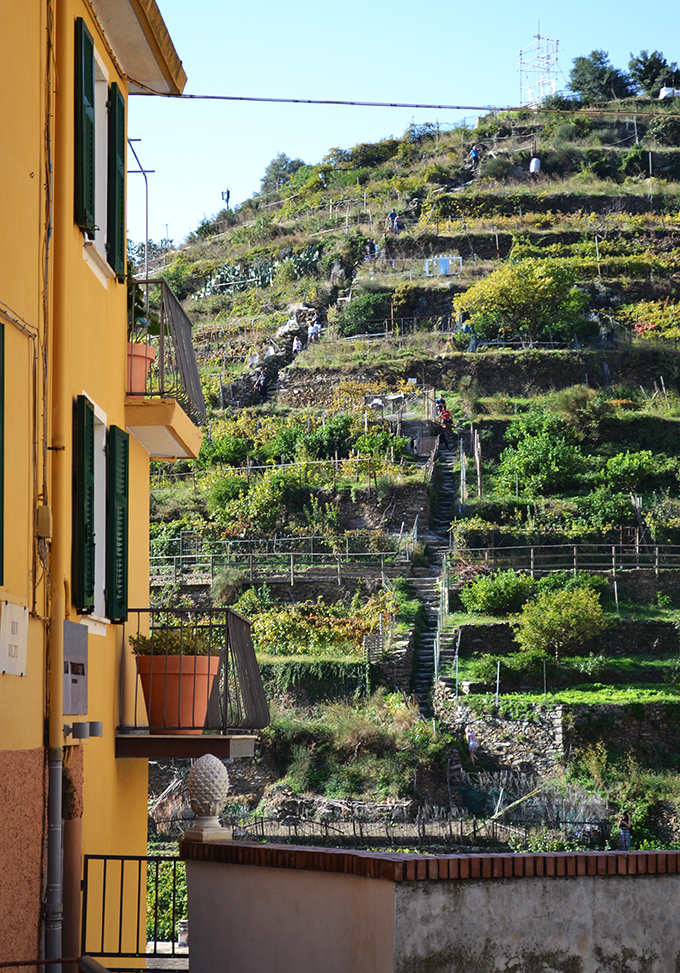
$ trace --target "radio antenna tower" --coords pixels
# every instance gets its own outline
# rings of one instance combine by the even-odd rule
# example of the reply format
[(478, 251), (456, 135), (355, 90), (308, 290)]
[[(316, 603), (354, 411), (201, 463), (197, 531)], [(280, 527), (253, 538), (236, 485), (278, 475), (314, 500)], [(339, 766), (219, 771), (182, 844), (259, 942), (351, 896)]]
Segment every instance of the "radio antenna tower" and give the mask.
[(558, 57), (559, 41), (551, 39), (548, 34), (541, 34), (539, 19), (537, 32), (532, 43), (519, 52), (520, 97), (520, 105), (530, 105), (537, 104), (550, 94), (554, 94), (557, 89)]

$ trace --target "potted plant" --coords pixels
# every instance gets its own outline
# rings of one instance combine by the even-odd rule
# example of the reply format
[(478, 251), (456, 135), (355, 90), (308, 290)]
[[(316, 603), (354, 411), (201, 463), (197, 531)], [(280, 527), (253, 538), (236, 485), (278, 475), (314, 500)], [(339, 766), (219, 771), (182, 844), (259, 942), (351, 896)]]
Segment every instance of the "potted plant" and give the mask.
[(133, 395), (144, 395), (146, 391), (146, 384), (149, 370), (156, 357), (155, 349), (146, 341), (149, 331), (146, 314), (144, 290), (134, 277), (134, 263), (128, 259), (127, 271), (128, 291), (128, 337), (127, 354), (126, 393)]
[(129, 637), (135, 653), (149, 720), (149, 728), (152, 733), (169, 734), (175, 733), (200, 735), (203, 731), (214, 680), (219, 670), (220, 658), (209, 638), (191, 626), (154, 629), (148, 637), (141, 634)]

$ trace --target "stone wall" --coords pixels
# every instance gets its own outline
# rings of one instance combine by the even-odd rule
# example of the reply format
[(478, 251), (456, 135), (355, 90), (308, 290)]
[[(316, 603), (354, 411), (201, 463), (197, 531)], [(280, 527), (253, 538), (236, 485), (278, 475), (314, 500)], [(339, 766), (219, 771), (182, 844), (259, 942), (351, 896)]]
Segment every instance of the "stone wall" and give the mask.
[[(604, 633), (591, 643), (585, 643), (579, 654), (586, 655), (590, 653), (610, 655), (647, 654), (657, 654), (661, 657), (677, 654), (680, 650), (680, 642), (675, 624), (669, 622), (621, 621), (608, 627)], [(518, 643), (514, 641), (512, 629), (509, 623), (462, 626), (460, 650), (461, 658), (484, 653), (503, 655), (519, 651)]]
[(603, 384), (603, 365), (607, 363), (612, 381), (652, 388), (659, 375), (663, 373), (667, 388), (677, 388), (680, 375), (680, 358), (663, 350), (633, 348), (607, 351), (564, 350), (545, 352), (530, 349), (522, 352), (486, 351), (471, 354), (457, 353), (435, 356), (427, 360), (383, 363), (377, 362), (370, 368), (359, 368), (351, 374), (338, 368), (309, 369), (292, 366), (285, 371), (285, 388), (278, 393), (279, 403), (294, 406), (313, 404), (319, 407), (338, 408), (337, 386), (339, 379), (370, 383), (382, 380), (390, 386), (405, 378), (416, 378), (418, 383), (442, 389), (457, 389), (462, 377), (476, 379), (482, 394), (526, 395), (588, 383), (592, 388)]
[(474, 731), (480, 743), (479, 755), (483, 762), (494, 764), (500, 769), (547, 775), (564, 756), (564, 742), (561, 707), (549, 708), (537, 708), (529, 719), (512, 719), (486, 714), (478, 714), (461, 700), (457, 702), (450, 690), (440, 682), (435, 689), (434, 704), (435, 715), (460, 739), (464, 739), (466, 730), (470, 729)]
[(545, 775), (558, 763), (578, 750), (587, 748), (601, 742), (610, 753), (632, 754), (643, 767), (675, 766), (680, 750), (680, 703), (644, 703), (554, 706), (537, 706), (523, 718), (502, 717), (491, 713), (479, 713), (465, 703), (465, 696), (456, 700), (451, 690), (439, 681), (435, 689), (434, 706), (436, 716), (462, 740), (467, 729), (474, 729), (480, 744), (479, 755), (483, 762), (501, 769), (513, 769)]

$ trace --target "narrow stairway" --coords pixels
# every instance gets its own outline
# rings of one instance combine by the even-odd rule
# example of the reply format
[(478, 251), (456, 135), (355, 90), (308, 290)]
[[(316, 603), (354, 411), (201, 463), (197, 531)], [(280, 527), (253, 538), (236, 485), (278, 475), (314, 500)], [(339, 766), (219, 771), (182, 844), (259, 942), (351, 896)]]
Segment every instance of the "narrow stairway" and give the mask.
[(411, 582), (416, 595), (425, 607), (427, 615), (427, 627), (420, 635), (417, 667), (414, 674), (413, 690), (421, 713), (424, 717), (431, 717), (431, 700), (435, 663), (435, 647), (442, 575), (444, 560), (449, 549), (449, 534), (455, 490), (454, 467), (456, 455), (456, 449), (440, 449), (437, 462), (442, 473), (437, 504), (430, 520), (429, 531), (420, 535), (427, 545), (430, 553), (430, 564), (428, 568), (417, 571)]

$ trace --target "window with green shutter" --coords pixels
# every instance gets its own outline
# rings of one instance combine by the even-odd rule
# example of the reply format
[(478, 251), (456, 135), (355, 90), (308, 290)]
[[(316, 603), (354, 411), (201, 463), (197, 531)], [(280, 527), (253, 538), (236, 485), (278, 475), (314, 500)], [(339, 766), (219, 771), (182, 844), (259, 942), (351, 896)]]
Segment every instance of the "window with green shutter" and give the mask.
[(82, 18), (77, 18), (75, 28), (75, 222), (85, 233), (89, 239), (94, 239), (95, 223), (95, 65), (93, 40)]
[(107, 261), (119, 277), (123, 277), (126, 272), (125, 229), (126, 134), (125, 125), (125, 102), (118, 86), (115, 82), (110, 85), (108, 108), (108, 183), (107, 204), (108, 209), (107, 228)]
[(82, 613), (92, 613), (94, 607), (95, 585), (95, 466), (94, 433), (95, 416), (92, 404), (84, 395), (77, 397), (76, 410), (76, 433), (74, 543), (74, 561), (75, 587), (74, 598), (77, 610)]
[(129, 435), (116, 426), (111, 426), (108, 435), (107, 543), (106, 616), (113, 621), (122, 621), (127, 619), (128, 567), (128, 514), (129, 492)]

